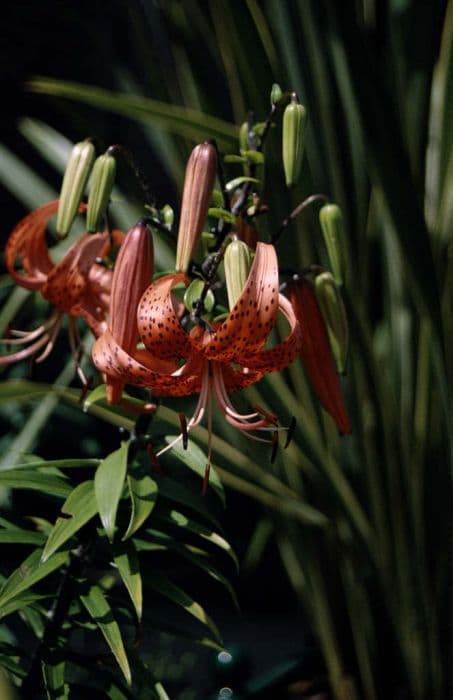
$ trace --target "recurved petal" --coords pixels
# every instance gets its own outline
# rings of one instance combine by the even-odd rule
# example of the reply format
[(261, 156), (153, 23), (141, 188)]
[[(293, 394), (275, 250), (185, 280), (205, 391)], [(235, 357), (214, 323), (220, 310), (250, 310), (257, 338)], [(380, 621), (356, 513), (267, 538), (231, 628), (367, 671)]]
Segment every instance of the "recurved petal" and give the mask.
[(224, 383), (228, 393), (230, 393), (244, 389), (259, 381), (264, 376), (265, 372), (261, 371), (250, 370), (249, 368), (244, 368), (236, 369), (229, 365), (222, 365), (222, 372)]
[(88, 281), (88, 274), (108, 235), (106, 232), (94, 235), (86, 234), (80, 237), (66, 253), (60, 262), (48, 273), (46, 282), (41, 289), (41, 293), (48, 301), (62, 310), (71, 313), (74, 306), (81, 301), (85, 293)]
[[(163, 364), (159, 362), (153, 362), (152, 356), (148, 354), (146, 366), (143, 362), (144, 358), (143, 354), (138, 353), (139, 360), (127, 353), (117, 342), (108, 328), (93, 345), (92, 354), (93, 361), (97, 368), (110, 379), (119, 381), (137, 386), (153, 387), (158, 384), (162, 376)], [(177, 369), (176, 365), (167, 364), (166, 369), (168, 373)]]
[(204, 350), (205, 356), (210, 359), (222, 362), (229, 362), (241, 357), (241, 364), (245, 364), (245, 358), (252, 356), (262, 348), (274, 325), (278, 309), (278, 266), (276, 252), (272, 245), (259, 242), (256, 249), (256, 254), (244, 289), (225, 322), (218, 327)]
[(274, 371), (280, 371), (289, 365), (300, 353), (303, 340), (303, 332), (300, 325), (293, 308), (291, 304), (285, 296), (279, 293), (279, 309), (286, 317), (290, 326), (290, 331), (288, 335), (282, 342), (278, 343), (275, 347), (261, 350), (254, 355), (247, 354), (244, 358), (238, 358), (238, 361), (246, 365), (249, 369), (260, 370), (263, 374)]
[[(57, 213), (58, 205), (58, 200), (54, 200), (35, 210), (18, 222), (9, 237), (5, 249), (5, 262), (9, 273), (18, 284), (30, 290), (38, 290), (45, 281), (48, 273), (52, 269), (53, 264), (49, 256), (45, 237), (47, 224), (50, 218)], [(16, 259), (18, 257), (24, 272), (18, 272), (15, 268)]]
[(192, 352), (192, 346), (188, 334), (181, 326), (172, 294), (172, 290), (177, 284), (186, 280), (184, 273), (176, 273), (162, 277), (151, 284), (144, 293), (138, 305), (137, 319), (139, 334), (146, 348), (156, 357), (162, 359), (181, 359), (188, 358)]

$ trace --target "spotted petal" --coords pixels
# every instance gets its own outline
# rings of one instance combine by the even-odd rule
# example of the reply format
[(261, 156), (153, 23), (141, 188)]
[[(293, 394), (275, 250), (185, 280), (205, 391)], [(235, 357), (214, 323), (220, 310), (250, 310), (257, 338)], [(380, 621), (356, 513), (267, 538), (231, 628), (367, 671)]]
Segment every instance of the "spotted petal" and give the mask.
[(162, 277), (151, 284), (144, 293), (138, 306), (137, 321), (140, 336), (145, 346), (155, 357), (163, 359), (181, 359), (189, 357), (192, 351), (192, 345), (188, 335), (180, 324), (172, 294), (173, 287), (186, 279), (184, 273), (176, 273)]
[(249, 353), (242, 358), (238, 358), (238, 361), (246, 365), (249, 369), (258, 370), (264, 373), (282, 370), (290, 364), (297, 356), (301, 350), (302, 336), (302, 331), (292, 306), (288, 299), (279, 293), (279, 310), (284, 314), (288, 321), (290, 326), (290, 331), (287, 337), (273, 348), (264, 349), (253, 355)]
[(91, 267), (94, 263), (108, 236), (108, 232), (91, 235), (87, 234), (80, 237), (70, 248), (59, 263), (48, 273), (47, 278), (41, 289), (42, 295), (56, 307), (71, 314), (74, 306), (80, 302), (84, 295), (88, 280), (88, 274)]
[(278, 309), (278, 265), (275, 250), (272, 245), (259, 242), (257, 245), (255, 258), (244, 289), (225, 322), (218, 327), (213, 335), (211, 340), (204, 348), (205, 356), (209, 359), (222, 362), (230, 362), (240, 358), (245, 365), (244, 358), (253, 355), (262, 348), (274, 325)]

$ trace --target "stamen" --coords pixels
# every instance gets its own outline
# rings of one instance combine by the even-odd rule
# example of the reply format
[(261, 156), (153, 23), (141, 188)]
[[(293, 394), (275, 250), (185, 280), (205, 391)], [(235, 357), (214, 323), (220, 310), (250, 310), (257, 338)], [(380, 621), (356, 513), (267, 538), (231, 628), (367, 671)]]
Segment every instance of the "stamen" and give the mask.
[(268, 412), (264, 409), (258, 405), (254, 405), (253, 407), (257, 413), (263, 416), (270, 424), (277, 425), (278, 423), (278, 419), (275, 415)]
[(187, 420), (185, 414), (182, 412), (179, 413), (179, 417), (181, 428), (181, 433), (182, 439), (183, 449), (186, 450), (188, 445), (188, 439)]
[(290, 424), (288, 428), (287, 437), (285, 442), (284, 449), (286, 449), (289, 445), (290, 444), (295, 431), (296, 425), (296, 417), (292, 416)]
[(32, 357), (33, 355), (49, 341), (50, 337), (48, 333), (46, 333), (36, 341), (36, 342), (29, 346), (13, 354), (4, 356), (0, 356), (0, 366), (17, 362), (23, 359)]
[(60, 330), (62, 324), (63, 318), (63, 313), (57, 319), (53, 329), (46, 347), (36, 360), (36, 363), (41, 363), (46, 359), (53, 349), (55, 342), (57, 336)]
[(202, 495), (205, 496), (208, 488), (210, 471), (212, 454), (212, 395), (210, 390), (207, 397), (208, 405), (208, 446), (207, 465), (206, 463), (205, 471), (202, 488)]

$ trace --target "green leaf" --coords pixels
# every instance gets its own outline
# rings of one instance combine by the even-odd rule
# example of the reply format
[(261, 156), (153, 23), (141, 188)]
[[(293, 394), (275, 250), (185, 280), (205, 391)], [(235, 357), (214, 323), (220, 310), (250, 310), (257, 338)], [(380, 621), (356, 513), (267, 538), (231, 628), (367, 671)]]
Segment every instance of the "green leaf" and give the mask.
[[(24, 469), (58, 469), (79, 468), (83, 467), (90, 468), (96, 467), (100, 464), (101, 460), (93, 458), (81, 458), (53, 460), (45, 461), (34, 456), (30, 460), (20, 463), (12, 465), (10, 468), (15, 470)], [(4, 470), (8, 470), (7, 466)]]
[(113, 558), (123, 582), (127, 589), (135, 608), (138, 620), (141, 620), (142, 614), (142, 579), (141, 579), (139, 562), (134, 543), (132, 541), (127, 543), (115, 544), (113, 551), (114, 555)]
[(206, 560), (206, 552), (193, 547), (185, 543), (180, 543), (170, 536), (165, 533), (154, 529), (146, 530), (146, 535), (158, 543), (162, 543), (167, 549), (175, 551), (191, 563), (200, 568), (213, 578), (222, 584), (228, 591), (235, 605), (239, 610), (239, 606), (235, 592), (227, 578), (212, 564)]
[(28, 544), (38, 546), (43, 546), (46, 538), (43, 533), (30, 531), (12, 526), (13, 527), (5, 527), (4, 529), (0, 529), (0, 544)]
[(226, 552), (231, 558), (238, 569), (239, 563), (236, 555), (230, 545), (220, 534), (201, 524), (190, 519), (182, 513), (172, 509), (167, 515), (156, 516), (155, 522), (164, 522), (182, 530), (183, 532), (187, 531), (197, 535)]
[(246, 157), (241, 155), (232, 154), (228, 154), (224, 156), (224, 162), (227, 163), (233, 163), (244, 164), (248, 162)]
[(114, 536), (116, 516), (120, 499), (122, 495), (127, 469), (129, 441), (121, 442), (121, 447), (117, 450), (109, 454), (101, 463), (96, 472), (94, 481), (96, 498), (100, 517), (109, 540), (112, 541)]
[(131, 685), (131, 673), (119, 626), (115, 620), (110, 606), (101, 588), (94, 584), (89, 590), (87, 594), (80, 596), (82, 602), (91, 617), (98, 626), (117, 661), (128, 685)]
[(71, 537), (86, 524), (89, 520), (93, 518), (97, 512), (97, 505), (94, 490), (94, 485), (92, 479), (81, 483), (71, 492), (61, 509), (63, 516), (58, 518), (47, 540), (42, 556), (42, 561), (44, 562)]
[(133, 466), (128, 475), (127, 479), (132, 508), (131, 516), (127, 530), (124, 535), (123, 540), (127, 539), (138, 530), (148, 517), (154, 508), (157, 499), (158, 491), (158, 485), (147, 472), (142, 469)]
[(247, 182), (258, 183), (260, 181), (255, 178), (247, 176), (240, 176), (228, 182), (225, 187), (228, 192), (232, 192), (241, 185)]
[(159, 496), (171, 501), (188, 507), (192, 510), (201, 515), (218, 529), (220, 529), (220, 524), (206, 504), (206, 499), (200, 494), (195, 493), (179, 482), (167, 476), (159, 480)]
[(49, 595), (43, 595), (27, 591), (12, 599), (4, 605), (2, 606), (1, 615), (4, 617), (20, 610), (29, 609), (33, 605), (49, 597)]
[(71, 486), (65, 479), (55, 475), (43, 474), (33, 469), (22, 468), (21, 470), (11, 469), (0, 471), (0, 485), (7, 486), (13, 488), (39, 491), (40, 493), (62, 497), (67, 497), (71, 490)]
[(62, 97), (93, 105), (147, 124), (153, 122), (161, 128), (189, 139), (197, 141), (204, 141), (208, 138), (215, 138), (220, 149), (232, 149), (237, 142), (237, 129), (235, 125), (199, 111), (180, 106), (129, 94), (116, 93), (97, 87), (43, 77), (37, 77), (27, 82), (27, 88), (32, 92)]
[[(181, 442), (177, 442), (172, 448), (172, 454), (175, 456), (199, 476), (203, 479), (204, 477), (207, 459), (205, 452), (194, 442), (189, 439), (187, 445), (187, 449), (184, 448)], [(225, 496), (222, 483), (216, 471), (215, 466), (211, 465), (209, 482), (209, 486), (214, 490), (221, 500), (225, 505)], [(164, 439), (168, 444), (174, 440), (177, 436), (167, 435)]]
[(261, 151), (251, 150), (245, 150), (247, 151), (243, 151), (243, 156), (245, 156), (246, 157), (248, 161), (250, 161), (255, 164), (263, 164), (265, 159), (264, 155)]
[(146, 573), (146, 583), (162, 595), (166, 597), (176, 604), (184, 608), (184, 610), (195, 618), (209, 629), (219, 643), (222, 641), (218, 630), (215, 624), (205, 611), (202, 606), (160, 572), (155, 570)]
[(214, 207), (208, 208), (208, 215), (218, 219), (222, 219), (226, 222), (235, 225), (236, 223), (236, 219), (235, 215), (228, 211), (222, 208)]
[(68, 686), (65, 682), (65, 661), (60, 661), (56, 663), (42, 663), (42, 669), (44, 684), (47, 694), (48, 700), (68, 700), (69, 696), (69, 690)]
[(68, 559), (68, 552), (61, 552), (53, 556), (43, 563), (41, 560), (41, 550), (37, 549), (30, 554), (24, 561), (10, 576), (4, 584), (0, 592), (0, 616), (2, 616), (4, 607), (8, 603), (41, 580), (66, 564)]

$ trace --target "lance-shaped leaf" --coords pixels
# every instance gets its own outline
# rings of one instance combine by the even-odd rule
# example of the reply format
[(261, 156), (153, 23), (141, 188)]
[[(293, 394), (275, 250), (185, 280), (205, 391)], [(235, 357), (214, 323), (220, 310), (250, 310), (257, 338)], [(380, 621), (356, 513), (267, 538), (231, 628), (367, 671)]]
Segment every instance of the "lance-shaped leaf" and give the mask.
[(13, 488), (38, 491), (47, 495), (52, 495), (62, 497), (67, 497), (71, 492), (71, 486), (64, 478), (54, 474), (44, 474), (35, 469), (11, 469), (0, 472), (0, 485), (7, 486)]
[(50, 534), (42, 554), (42, 561), (44, 562), (71, 537), (83, 527), (88, 521), (94, 517), (97, 512), (97, 505), (94, 490), (94, 485), (92, 479), (81, 483), (73, 490), (62, 507), (61, 511), (63, 515), (58, 518)]
[(42, 671), (45, 689), (46, 689), (48, 700), (68, 700), (69, 696), (69, 688), (65, 680), (65, 662), (61, 660), (57, 660), (54, 662), (42, 662)]
[(141, 620), (143, 599), (142, 592), (142, 580), (137, 552), (132, 541), (115, 545), (114, 550), (114, 562), (133, 603), (137, 616), (138, 620)]
[(221, 638), (218, 630), (215, 624), (200, 604), (191, 598), (188, 594), (175, 584), (162, 573), (155, 570), (146, 574), (146, 583), (148, 584), (158, 592), (172, 601), (176, 604), (184, 608), (185, 611), (194, 617), (205, 626), (207, 626), (217, 641), (221, 642)]
[(4, 584), (0, 592), (0, 617), (4, 614), (3, 610), (9, 602), (26, 591), (51, 573), (65, 565), (68, 559), (68, 552), (61, 552), (55, 555), (44, 562), (41, 559), (41, 550), (39, 549), (32, 552), (10, 576)]
[(115, 619), (111, 608), (102, 590), (98, 585), (93, 585), (86, 594), (79, 596), (82, 602), (91, 617), (98, 626), (117, 661), (128, 685), (131, 685), (131, 672), (119, 626)]
[(120, 499), (123, 491), (127, 468), (129, 442), (122, 442), (121, 447), (107, 456), (101, 463), (97, 469), (94, 482), (96, 499), (98, 509), (101, 520), (107, 535), (112, 542), (115, 529), (116, 516)]
[(158, 486), (155, 480), (147, 473), (139, 469), (133, 469), (127, 478), (128, 485), (132, 508), (129, 524), (126, 532), (123, 537), (123, 541), (127, 539), (137, 531), (146, 520), (154, 508), (157, 499), (158, 491)]

